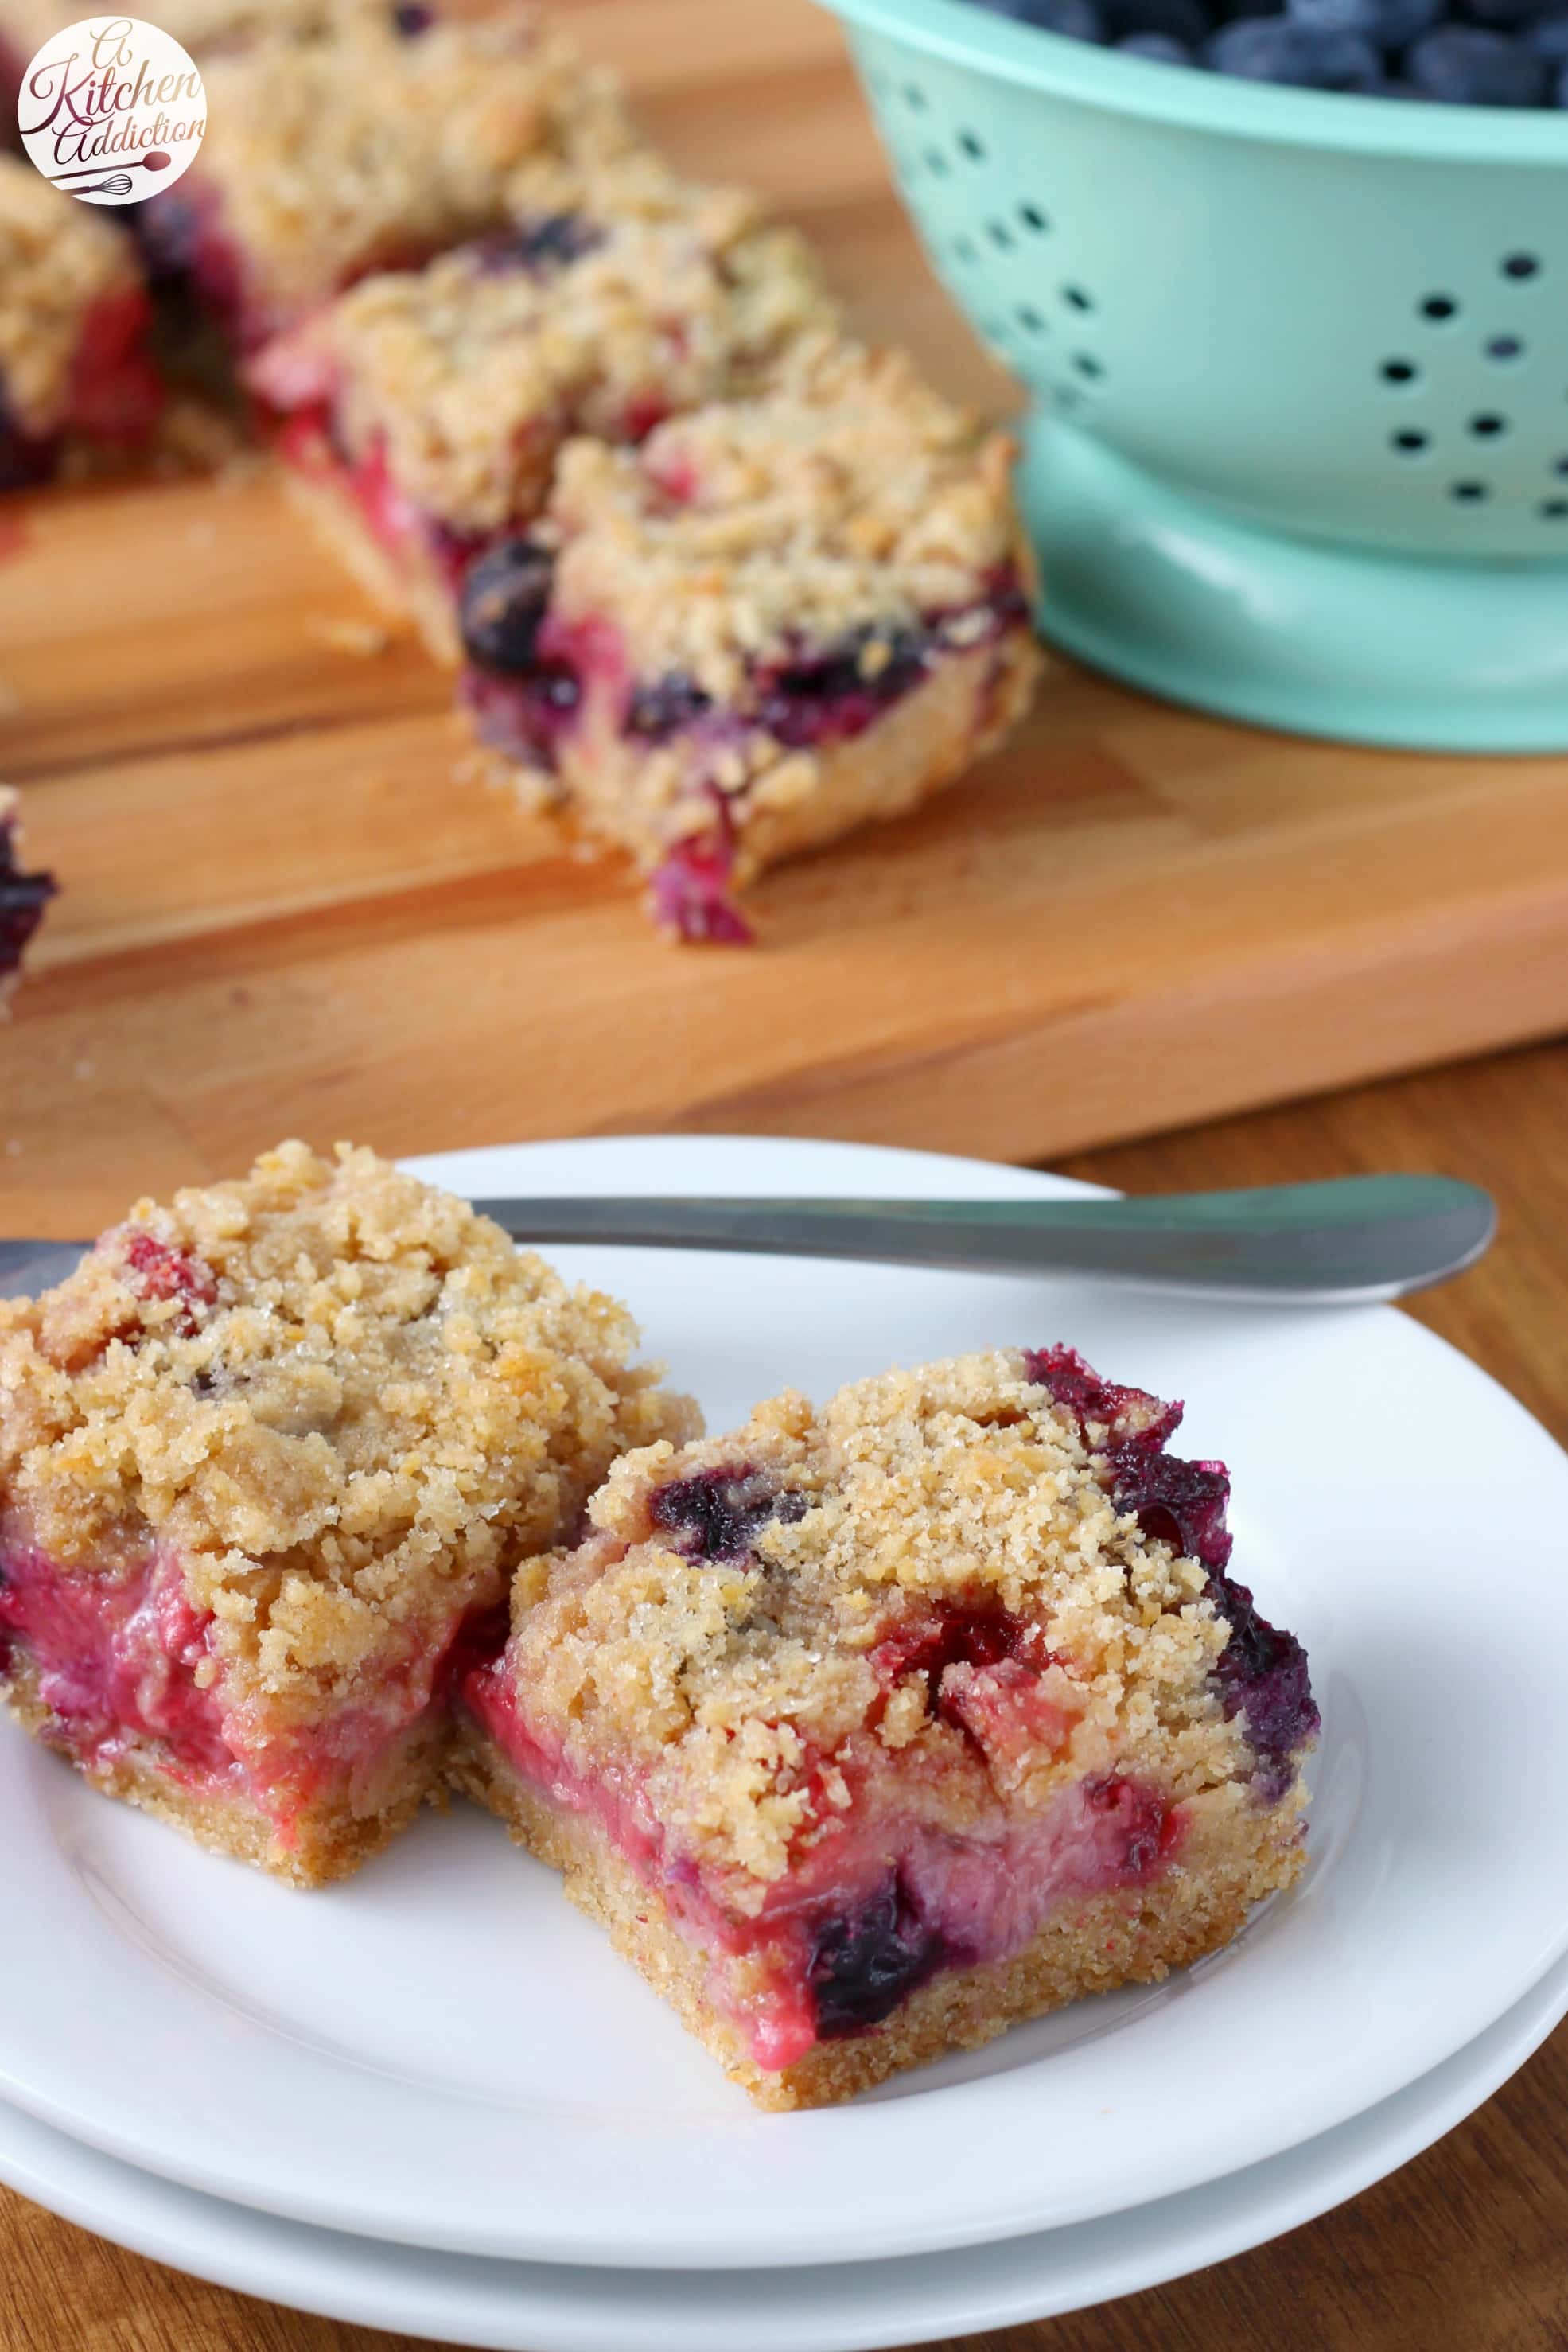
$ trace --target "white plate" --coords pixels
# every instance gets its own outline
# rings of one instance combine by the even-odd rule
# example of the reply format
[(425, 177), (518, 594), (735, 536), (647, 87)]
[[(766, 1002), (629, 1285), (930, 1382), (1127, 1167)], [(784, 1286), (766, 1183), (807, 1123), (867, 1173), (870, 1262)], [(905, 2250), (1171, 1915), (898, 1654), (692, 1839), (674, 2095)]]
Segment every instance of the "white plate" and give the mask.
[(1489, 2032), (1417, 2083), (1332, 2132), (1242, 2173), (1129, 2213), (977, 2248), (892, 2261), (768, 2272), (637, 2272), (488, 2262), (319, 2231), (210, 2199), (116, 2162), (0, 2104), (0, 2179), (41, 2204), (144, 2255), (223, 2284), (343, 2321), (503, 2352), (846, 2352), (944, 2338), (1053, 2316), (1151, 2287), (1242, 2252), (1324, 2213), (1419, 2153), (1490, 2096), (1531, 2053), (1568, 2009), (1568, 1963), (1560, 1964)]
[[(836, 2111), (780, 2118), (756, 2115), (536, 1867), (477, 1814), (431, 1819), (347, 1888), (304, 1898), (101, 1801), (19, 1735), (0, 1738), (6, 1998), (0, 2013), (0, 2095), (83, 2140), (191, 2186), (309, 2222), (459, 2252), (637, 2267), (767, 2267), (929, 2252), (1087, 2220), (1185, 2190), (1291, 2148), (1411, 2084), (1501, 2017), (1568, 1948), (1568, 1725), (1547, 1628), (1559, 1612), (1568, 1463), (1541, 1428), (1471, 1366), (1396, 1312), (1221, 1309), (1068, 1285), (794, 1263), (599, 1251), (570, 1262), (625, 1294), (718, 1425), (787, 1379), (819, 1393), (851, 1374), (993, 1342), (1071, 1339), (1112, 1373), (1192, 1401), (1184, 1443), (1234, 1465), (1239, 1573), (1310, 1643), (1325, 1718), (1310, 1874), (1224, 1956), (1162, 1988), (1082, 2006)], [(425, 1167), (470, 1190), (764, 1190), (1021, 1196), (1055, 1186), (1016, 1171), (841, 1146), (670, 1138), (463, 1154)]]

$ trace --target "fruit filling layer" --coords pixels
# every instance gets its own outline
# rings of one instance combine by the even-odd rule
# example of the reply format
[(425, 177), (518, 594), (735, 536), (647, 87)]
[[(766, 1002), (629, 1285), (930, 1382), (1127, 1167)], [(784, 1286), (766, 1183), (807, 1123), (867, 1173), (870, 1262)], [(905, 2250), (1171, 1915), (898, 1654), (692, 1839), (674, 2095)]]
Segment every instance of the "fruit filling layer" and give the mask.
[(87, 1572), (55, 1562), (15, 1522), (0, 1527), (0, 1678), (25, 1664), (37, 1699), (47, 1711), (47, 1738), (90, 1772), (104, 1776), (124, 1762), (151, 1768), (190, 1792), (244, 1800), (265, 1813), (287, 1847), (300, 1812), (321, 1802), (350, 1802), (421, 1726), (444, 1714), (452, 1682), (497, 1646), (504, 1632), (493, 1609), (448, 1628), (445, 1637), (386, 1666), (377, 1684), (312, 1727), (283, 1727), (227, 1688), (213, 1638), (214, 1612), (194, 1608), (181, 1559), (164, 1549)]
[(123, 236), (90, 207), (69, 204), (24, 161), (0, 156), (0, 487), (13, 487), (47, 478), (68, 454), (74, 461), (86, 449), (120, 453), (140, 449), (149, 441), (163, 410), (163, 389), (145, 347), (152, 312), (133, 254)]
[(211, 1619), (191, 1608), (177, 1561), (155, 1553), (94, 1573), (70, 1572), (49, 1559), (18, 1528), (0, 1528), (0, 1674), (11, 1671), (18, 1654), (33, 1667), (38, 1697), (50, 1713), (50, 1736), (90, 1769), (100, 1770), (154, 1742), (157, 1760), (176, 1778), (212, 1786), (243, 1783), (244, 1771), (225, 1737), (222, 1708), (214, 1685), (217, 1672), (204, 1639)]
[(716, 777), (747, 737), (762, 733), (788, 750), (825, 750), (858, 738), (930, 677), (945, 656), (974, 651), (1028, 624), (1028, 604), (1015, 570), (1007, 565), (974, 601), (912, 621), (863, 622), (823, 644), (793, 637), (774, 656), (749, 664), (724, 703), (685, 671), (639, 679), (612, 616), (569, 621), (552, 604), (557, 562), (549, 547), (522, 534), (503, 540), (483, 553), (465, 579), (461, 604), (468, 700), (484, 739), (513, 757), (552, 769), (564, 735), (593, 716), (629, 743), (653, 749), (685, 739), (698, 759), (707, 750)]
[[(128, 1795), (169, 1798), (187, 1824), (256, 1858), (256, 1837), (240, 1833), (246, 1807), (274, 1825), (263, 1858), (292, 1876), (332, 1876), (355, 1864), (382, 1817), (402, 1819), (436, 1780), (440, 1759), (423, 1730), (445, 1724), (450, 1688), (503, 1638), (497, 1613), (517, 1556), (562, 1538), (620, 1451), (691, 1428), (691, 1409), (634, 1363), (634, 1330), (612, 1301), (566, 1286), (465, 1203), (346, 1148), (329, 1163), (292, 1144), (265, 1157), (248, 1179), (149, 1203), (101, 1238), (65, 1283), (36, 1300), (0, 1301), (0, 1624), (13, 1650), (15, 1702), (36, 1729)], [(202, 1798), (232, 1802), (203, 1830)]]
[(977, 1357), (853, 1385), (816, 1415), (799, 1397), (775, 1400), (733, 1436), (623, 1461), (591, 1504), (585, 1542), (519, 1572), (507, 1650), (464, 1681), (461, 1696), (500, 1762), (492, 1777), (566, 1821), (576, 1853), (609, 1847), (673, 1930), (706, 1958), (705, 2001), (758, 2069), (794, 2068), (815, 2044), (871, 2031), (936, 1976), (1009, 1960), (1096, 1899), (1134, 1928), (1141, 1900), (1196, 1845), (1211, 1862), (1230, 1837), (1246, 1884), (1260, 1812), (1275, 1809), (1281, 1883), (1293, 1872), (1300, 1758), (1317, 1729), (1300, 1644), (1265, 1623), (1224, 1569), (1224, 1474), (1163, 1454), (1181, 1409), (1103, 1381), (1070, 1349)]
[[(683, 1937), (709, 1954), (706, 1998), (739, 2035), (755, 2063), (772, 2072), (795, 2064), (818, 2042), (863, 2032), (884, 2021), (911, 1993), (940, 1973), (1009, 1958), (1033, 1939), (1064, 1900), (1150, 1884), (1179, 1853), (1185, 1823), (1182, 1809), (1155, 1785), (1107, 1772), (1075, 1783), (1028, 1825), (1009, 1825), (1000, 1814), (963, 1839), (906, 1812), (897, 1781), (866, 1744), (854, 1741), (812, 1763), (813, 1805), (801, 1825), (817, 1842), (754, 1912), (736, 1907), (724, 1883), (680, 1851), (634, 1774), (592, 1782), (575, 1773), (546, 1730), (529, 1723), (502, 1663), (473, 1673), (462, 1686), (465, 1703), (528, 1789), (551, 1805), (585, 1818), (628, 1865)], [(1015, 1664), (1010, 1674), (988, 1664), (944, 1670), (932, 1683), (933, 1710), (965, 1727), (978, 1757), (1040, 1745), (1055, 1711), (1040, 1696), (1037, 1674)]]

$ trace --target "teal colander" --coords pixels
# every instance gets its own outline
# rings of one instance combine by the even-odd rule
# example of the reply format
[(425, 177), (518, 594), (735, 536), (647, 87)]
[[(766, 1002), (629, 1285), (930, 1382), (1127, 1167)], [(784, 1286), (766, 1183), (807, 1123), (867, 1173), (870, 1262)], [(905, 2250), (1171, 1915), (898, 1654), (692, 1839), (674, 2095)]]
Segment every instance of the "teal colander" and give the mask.
[(1043, 568), (1045, 632), (1094, 664), (1182, 701), (1311, 733), (1436, 749), (1568, 750), (1568, 116), (1343, 97), (1228, 80), (1045, 35), (962, 0), (827, 0), (844, 19), (892, 164), (933, 263), (985, 341), (1029, 389), (1021, 494)]

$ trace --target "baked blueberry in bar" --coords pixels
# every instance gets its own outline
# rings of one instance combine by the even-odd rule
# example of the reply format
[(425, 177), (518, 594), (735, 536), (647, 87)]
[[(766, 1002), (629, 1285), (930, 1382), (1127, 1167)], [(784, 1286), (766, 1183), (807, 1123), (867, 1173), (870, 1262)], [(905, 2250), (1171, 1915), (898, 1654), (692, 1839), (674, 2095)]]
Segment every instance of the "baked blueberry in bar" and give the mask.
[(1301, 1645), (1267, 1622), (1230, 1570), (1224, 1468), (1167, 1454), (1181, 1408), (1102, 1381), (1070, 1349), (983, 1354), (854, 1383), (818, 1412), (794, 1394), (763, 1404), (737, 1433), (623, 1458), (591, 1505), (585, 1541), (523, 1566), (513, 1587), (510, 1643), (462, 1683), (454, 1784), (507, 1821), (758, 2104), (776, 2108), (824, 2104), (1089, 1993), (1155, 1979), (1230, 1940), (1258, 1900), (1291, 1885), (1304, 1863), (1301, 1763), (1319, 1727)]
[(4, 1014), (21, 966), (24, 952), (41, 921), (47, 904), (57, 887), (47, 874), (24, 872), (20, 860), (19, 801), (16, 792), (0, 784), (0, 1015)]
[(280, 442), (312, 509), (372, 590), (398, 606), (412, 605), (437, 657), (459, 658), (458, 593), (465, 568), (486, 544), (529, 528), (545, 505), (561, 444), (579, 433), (610, 443), (640, 441), (666, 415), (754, 389), (790, 340), (835, 321), (808, 247), (793, 230), (769, 225), (744, 193), (686, 185), (648, 155), (636, 155), (591, 175), (573, 209), (532, 214), (418, 270), (368, 278), (259, 352), (246, 373), (251, 386), (283, 420)]
[(352, 16), (311, 41), (267, 37), (205, 62), (210, 122), (200, 157), (178, 185), (138, 208), (137, 227), (165, 284), (175, 283), (225, 325), (232, 341), (249, 348), (374, 270), (414, 267), (453, 244), (501, 226), (532, 197), (547, 206), (583, 171), (636, 143), (614, 90), (523, 11), (509, 5), (484, 22), (446, 24), (422, 8)]
[(101, 215), (51, 188), (28, 163), (0, 155), (0, 488), (17, 488), (92, 462), (134, 453), (149, 444), (163, 408), (162, 386), (144, 348), (152, 310), (132, 247)]
[(811, 336), (785, 356), (765, 397), (710, 405), (664, 424), (634, 451), (579, 440), (564, 450), (546, 516), (534, 531), (500, 541), (472, 566), (464, 583), (465, 701), (498, 771), (533, 798), (554, 801), (591, 834), (628, 850), (650, 881), (655, 919), (681, 938), (733, 940), (749, 936), (733, 895), (764, 867), (874, 818), (902, 814), (957, 776), (1004, 735), (1027, 707), (1039, 666), (1026, 593), (1025, 556), (1010, 491), (1011, 445), (939, 399), (902, 356)]
[(0, 1685), (15, 1716), (103, 1789), (182, 1826), (203, 1843), (307, 1885), (341, 1877), (391, 1837), (439, 1787), (451, 1682), (490, 1637), (515, 1563), (573, 1531), (584, 1501), (622, 1450), (692, 1429), (694, 1412), (634, 1362), (635, 1329), (613, 1301), (565, 1285), (461, 1202), (347, 1148), (329, 1164), (291, 1143), (260, 1160), (250, 1178), (138, 1205), (60, 1286), (32, 1302), (0, 1301)]

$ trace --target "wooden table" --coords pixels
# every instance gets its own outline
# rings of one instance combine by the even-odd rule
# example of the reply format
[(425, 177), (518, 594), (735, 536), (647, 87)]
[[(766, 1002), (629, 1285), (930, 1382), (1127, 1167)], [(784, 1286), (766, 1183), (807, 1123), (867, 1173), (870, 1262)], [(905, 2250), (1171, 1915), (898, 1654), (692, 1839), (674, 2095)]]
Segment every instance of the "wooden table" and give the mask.
[[(431, 767), (450, 758), (442, 683), (406, 644), (371, 662), (344, 652), (362, 608), (252, 484), (229, 493), (123, 493), (116, 527), (152, 550), (133, 598), (95, 573), (105, 519), (90, 500), (43, 519), (30, 565), (0, 566), (0, 770), (26, 785), (36, 842), (68, 879), (16, 1022), (0, 1036), (0, 1231), (89, 1231), (140, 1189), (222, 1173), (288, 1127), (410, 1151), (555, 1131), (671, 1124), (831, 1133), (1037, 1158), (1131, 1189), (1245, 1182), (1406, 1165), (1476, 1177), (1503, 1202), (1504, 1237), (1486, 1265), (1418, 1310), (1568, 1438), (1568, 1049), (1549, 1045), (1069, 1159), (1071, 1147), (1557, 1028), (1568, 1022), (1568, 809), (1561, 762), (1419, 762), (1281, 742), (1165, 711), (1088, 677), (1068, 677), (971, 824), (955, 801), (879, 845), (804, 866), (772, 887), (765, 960), (681, 959), (644, 940), (618, 885), (478, 798), (431, 801)], [(1568, 2342), (1568, 2032), (1468, 2125), (1398, 2176), (1287, 2241), (1131, 2303), (988, 2339), (994, 2352), (1559, 2352)], [(819, 228), (864, 324), (916, 344), (957, 388), (999, 407), (1008, 395), (915, 258), (828, 22), (797, 0), (558, 0), (594, 52), (629, 68), (653, 129), (695, 167), (760, 181)], [(412, 2342), (281, 2312), (157, 2269), (0, 2192), (0, 2352), (416, 2352)], [(991, 905), (1022, 921), (998, 876), (1046, 888), (1062, 845), (1112, 941), (1124, 947), (1158, 880), (1159, 939), (1084, 984), (1045, 928), (1030, 960), (991, 950)], [(573, 1067), (532, 1015), (528, 955), (548, 957), (544, 1002), (576, 1019)], [(656, 1066), (625, 1026), (650, 1004), (665, 1048)]]

